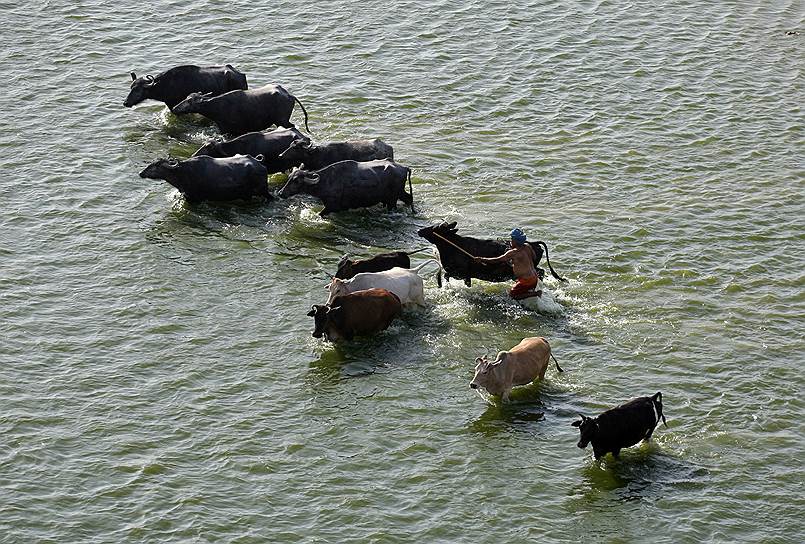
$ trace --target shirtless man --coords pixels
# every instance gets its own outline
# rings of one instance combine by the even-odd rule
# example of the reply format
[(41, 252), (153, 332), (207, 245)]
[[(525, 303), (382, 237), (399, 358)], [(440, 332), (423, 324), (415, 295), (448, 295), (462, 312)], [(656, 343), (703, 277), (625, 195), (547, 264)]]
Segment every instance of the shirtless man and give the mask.
[(538, 285), (539, 277), (533, 263), (536, 256), (532, 247), (526, 243), (527, 237), (521, 229), (515, 228), (511, 233), (511, 244), (512, 248), (500, 256), (491, 258), (475, 257), (475, 261), (483, 263), (510, 262), (517, 281), (509, 292), (510, 296), (514, 299), (522, 299), (537, 296), (541, 296), (542, 292), (533, 290)]

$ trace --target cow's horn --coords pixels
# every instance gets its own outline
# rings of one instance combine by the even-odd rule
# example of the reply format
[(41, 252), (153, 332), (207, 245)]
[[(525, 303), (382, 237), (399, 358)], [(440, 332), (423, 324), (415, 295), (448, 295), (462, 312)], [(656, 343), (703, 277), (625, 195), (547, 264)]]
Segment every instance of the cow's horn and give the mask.
[(135, 81), (137, 78), (135, 73), (134, 72), (130, 72), (130, 74), (132, 81)]
[(146, 78), (149, 82), (153, 82), (154, 81), (154, 77), (150, 74), (145, 76)]

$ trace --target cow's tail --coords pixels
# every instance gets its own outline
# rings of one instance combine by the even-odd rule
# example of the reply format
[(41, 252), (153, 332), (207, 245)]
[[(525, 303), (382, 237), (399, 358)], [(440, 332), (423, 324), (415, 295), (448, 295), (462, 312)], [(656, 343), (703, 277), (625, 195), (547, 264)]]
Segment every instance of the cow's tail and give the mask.
[(567, 282), (568, 280), (558, 275), (553, 268), (550, 262), (549, 257), (547, 244), (543, 241), (536, 241), (535, 243), (538, 245), (542, 245), (545, 251), (546, 262), (547, 262), (550, 271), (553, 277), (558, 280), (563, 282)]
[(308, 123), (308, 114), (305, 108), (299, 99), (295, 96), (293, 97), (296, 103), (298, 103), (302, 110), (304, 115), (305, 121), (305, 125), (306, 129), (309, 134), (313, 134), (312, 133), (309, 128)]
[(558, 362), (551, 352), (550, 357), (554, 360), (556, 367), (559, 372), (564, 372), (564, 370), (560, 367)]

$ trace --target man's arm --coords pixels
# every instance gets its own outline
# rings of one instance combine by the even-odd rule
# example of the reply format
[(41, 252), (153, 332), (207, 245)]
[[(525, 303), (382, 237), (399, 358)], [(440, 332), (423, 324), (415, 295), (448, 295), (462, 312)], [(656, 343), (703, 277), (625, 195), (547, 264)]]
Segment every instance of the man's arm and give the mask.
[(510, 249), (500, 256), (488, 258), (484, 257), (475, 257), (475, 260), (479, 262), (487, 262), (489, 263), (506, 261), (512, 258), (512, 257), (516, 249)]

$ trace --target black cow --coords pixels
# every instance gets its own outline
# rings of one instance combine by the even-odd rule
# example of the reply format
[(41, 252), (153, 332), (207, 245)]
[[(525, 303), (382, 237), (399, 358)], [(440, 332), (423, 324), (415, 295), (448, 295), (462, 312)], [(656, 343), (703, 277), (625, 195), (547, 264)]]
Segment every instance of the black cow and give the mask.
[(207, 143), (195, 152), (193, 156), (205, 155), (218, 158), (233, 156), (238, 154), (256, 156), (263, 155), (263, 164), (267, 169), (269, 174), (286, 171), (296, 164), (284, 159), (280, 159), (280, 155), (288, 146), (297, 141), (309, 142), (309, 138), (294, 128), (278, 128), (270, 132), (251, 132), (227, 141)]
[(184, 161), (178, 161), (174, 159), (159, 159), (144, 169), (139, 175), (143, 178), (162, 179), (178, 189), (189, 202), (247, 200), (254, 196), (266, 198), (272, 198), (268, 191), (266, 168), (260, 162), (261, 157), (241, 156), (225, 158), (214, 158), (207, 156), (193, 157)]
[(632, 446), (643, 440), (648, 441), (660, 420), (667, 426), (666, 420), (662, 410), (662, 395), (660, 391), (651, 397), (640, 397), (604, 412), (594, 419), (580, 414), (581, 420), (572, 422), (572, 426), (578, 427), (580, 431), (580, 438), (577, 446), (582, 449), (586, 448), (591, 441), (596, 461), (610, 451), (617, 459), (621, 449)]
[(212, 96), (219, 95), (235, 90), (244, 90), (248, 88), (246, 76), (228, 64), (223, 66), (200, 67), (193, 65), (185, 65), (174, 67), (155, 76), (148, 75), (138, 78), (134, 72), (129, 73), (132, 79), (130, 92), (124, 102), (124, 107), (131, 107), (147, 99), (151, 99), (163, 102), (173, 111), (176, 105), (183, 101), (192, 93), (208, 93)]
[[(437, 246), (439, 252), (440, 260), (445, 272), (445, 278), (453, 277), (464, 280), (467, 286), (471, 286), (471, 279), (475, 278), (492, 282), (501, 282), (516, 279), (513, 273), (512, 268), (508, 263), (481, 263), (477, 262), (455, 247), (456, 245), (471, 255), (479, 257), (498, 257), (510, 249), (509, 245), (502, 241), (461, 236), (457, 234), (456, 222), (436, 225), (423, 228), (418, 231), (419, 235)], [(549, 261), (547, 244), (543, 240), (529, 243), (535, 253), (534, 265), (542, 279), (544, 272), (539, 266), (543, 251), (543, 247), (549, 269), (553, 277), (561, 281), (567, 281), (555, 272)]]
[(314, 305), (306, 315), (314, 318), (315, 328), (312, 336), (318, 338), (325, 337), (328, 341), (335, 342), (342, 340), (352, 340), (354, 336), (359, 335), (364, 336), (374, 334), (388, 328), (392, 321), (401, 314), (401, 303), (397, 295), (385, 289), (368, 289), (336, 297), (330, 306), (322, 305)]
[(305, 125), (309, 133), (307, 112), (299, 100), (281, 86), (270, 84), (257, 89), (232, 91), (216, 96), (209, 94), (193, 93), (173, 108), (175, 114), (198, 113), (213, 120), (222, 133), (238, 136), (249, 132), (260, 131), (273, 125), (289, 128), (295, 126), (289, 121), (296, 101), (302, 109), (305, 117)]
[(286, 197), (300, 193), (309, 194), (322, 200), (326, 207), (319, 213), (323, 217), (333, 212), (371, 206), (382, 202), (388, 209), (395, 209), (398, 199), (411, 206), (413, 212), (413, 200), (412, 193), (406, 193), (404, 189), (406, 178), (411, 189), (410, 169), (391, 160), (381, 160), (358, 162), (349, 160), (339, 162), (316, 171), (305, 170), (303, 166), (292, 171), (285, 185), (279, 192), (279, 196)]
[(393, 159), (393, 148), (379, 139), (372, 140), (359, 140), (343, 142), (332, 142), (320, 145), (314, 145), (309, 141), (294, 141), (280, 156), (297, 166), (303, 164), (310, 170), (317, 170), (334, 163), (346, 160), (353, 160), (358, 162), (382, 159)]
[(395, 267), (406, 268), (410, 268), (410, 260), (409, 255), (417, 253), (431, 248), (422, 248), (417, 250), (406, 252), (401, 251), (379, 254), (367, 259), (359, 260), (351, 260), (348, 255), (344, 255), (339, 262), (337, 270), (334, 277), (341, 279), (351, 279), (355, 274), (367, 272), (380, 272), (388, 270)]

